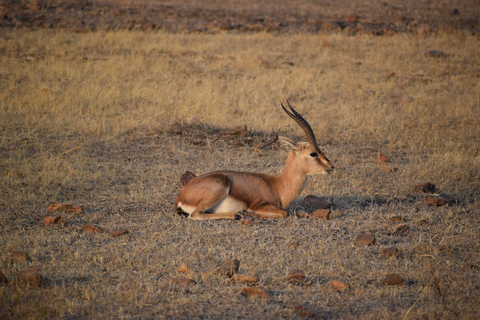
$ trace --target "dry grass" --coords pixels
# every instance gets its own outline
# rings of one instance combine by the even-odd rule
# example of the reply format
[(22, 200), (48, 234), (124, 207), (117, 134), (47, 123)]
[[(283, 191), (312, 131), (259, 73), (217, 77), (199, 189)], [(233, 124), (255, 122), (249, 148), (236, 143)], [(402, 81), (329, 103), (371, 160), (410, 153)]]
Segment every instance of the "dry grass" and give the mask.
[[(473, 319), (480, 310), (479, 243), (480, 147), (480, 43), (476, 37), (461, 34), (426, 37), (404, 35), (376, 38), (371, 36), (238, 34), (194, 35), (155, 33), (91, 33), (3, 31), (0, 40), (0, 253), (0, 269), (9, 277), (10, 286), (0, 286), (0, 318), (226, 318), (297, 318), (291, 304), (300, 303), (316, 307), (326, 318), (454, 318)], [(335, 163), (335, 174), (313, 178), (290, 210), (303, 208), (302, 198), (308, 193), (325, 197), (335, 204), (332, 221), (292, 218), (247, 227), (236, 221), (192, 222), (176, 216), (171, 205), (179, 189), (178, 177), (185, 168), (198, 173), (227, 168), (278, 174), (287, 154), (273, 145), (263, 149), (258, 146), (273, 133), (301, 137), (301, 132), (279, 109), (279, 103), (287, 97), (310, 122), (327, 156)], [(240, 294), (244, 286), (205, 272), (231, 257), (241, 260), (240, 272), (256, 274), (273, 296), (268, 300), (247, 298)], [(15, 271), (25, 266), (10, 264), (7, 257), (14, 250), (27, 251), (43, 277), (41, 287), (34, 289), (15, 286)], [(426, 207), (412, 185), (428, 180), (459, 202), (443, 207)], [(69, 222), (68, 228), (42, 226), (48, 203), (70, 203), (84, 206), (83, 214), (62, 214)], [(197, 281), (195, 286), (180, 289), (167, 283), (180, 263), (186, 263), (191, 270), (186, 276)], [(112, 239), (107, 233), (89, 234), (83, 231), (84, 224), (96, 224), (107, 230), (126, 226), (131, 232), (126, 236)], [(304, 270), (310, 286), (288, 285), (283, 279), (291, 267)], [(223, 132), (245, 125), (256, 132), (250, 145)], [(379, 241), (372, 247), (354, 247), (354, 239), (361, 232), (373, 232)], [(383, 172), (374, 164), (379, 150), (389, 156), (397, 172)], [(402, 276), (407, 285), (391, 288), (381, 284), (383, 277), (392, 271)], [(405, 234), (393, 233), (392, 215), (404, 216), (410, 228)], [(342, 294), (331, 289), (330, 280), (343, 279), (353, 285), (351, 290)], [(381, 249), (392, 246), (401, 249), (399, 259), (385, 259), (380, 256)], [(424, 56), (425, 50), (442, 50), (450, 56), (438, 59)], [(297, 249), (286, 247), (292, 240), (300, 243)], [(430, 222), (426, 227), (418, 224), (423, 218)], [(383, 80), (388, 72), (396, 72), (392, 78)]]

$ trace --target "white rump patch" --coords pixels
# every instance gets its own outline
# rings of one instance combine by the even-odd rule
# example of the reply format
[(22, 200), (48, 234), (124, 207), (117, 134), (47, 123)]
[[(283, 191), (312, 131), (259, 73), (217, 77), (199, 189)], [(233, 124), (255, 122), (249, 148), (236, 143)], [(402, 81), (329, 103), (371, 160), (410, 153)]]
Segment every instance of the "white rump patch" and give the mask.
[(193, 206), (185, 205), (180, 202), (179, 202), (177, 206), (177, 208), (181, 208), (182, 210), (190, 215), (192, 214), (195, 209), (195, 207)]

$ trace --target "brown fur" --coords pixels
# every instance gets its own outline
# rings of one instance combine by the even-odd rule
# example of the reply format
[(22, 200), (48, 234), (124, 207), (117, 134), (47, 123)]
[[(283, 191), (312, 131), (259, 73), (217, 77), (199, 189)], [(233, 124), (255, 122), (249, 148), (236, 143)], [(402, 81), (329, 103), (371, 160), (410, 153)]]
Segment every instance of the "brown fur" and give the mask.
[[(175, 201), (175, 208), (178, 210), (193, 209), (188, 218), (201, 220), (206, 219), (235, 219), (240, 217), (239, 213), (245, 210), (252, 212), (262, 218), (283, 218), (287, 216), (287, 208), (302, 190), (308, 175), (324, 174), (333, 169), (331, 162), (327, 159), (317, 146), (313, 146), (309, 143), (296, 143), (287, 138), (279, 137), (281, 143), (291, 149), (284, 168), (281, 174), (277, 176), (260, 173), (229, 171), (219, 171), (205, 174), (191, 179), (181, 190)], [(230, 211), (224, 211), (222, 205), (223, 201), (231, 201), (232, 205), (225, 205), (225, 207), (233, 207), (240, 208), (239, 212)], [(318, 153), (318, 157), (311, 157), (313, 152)]]

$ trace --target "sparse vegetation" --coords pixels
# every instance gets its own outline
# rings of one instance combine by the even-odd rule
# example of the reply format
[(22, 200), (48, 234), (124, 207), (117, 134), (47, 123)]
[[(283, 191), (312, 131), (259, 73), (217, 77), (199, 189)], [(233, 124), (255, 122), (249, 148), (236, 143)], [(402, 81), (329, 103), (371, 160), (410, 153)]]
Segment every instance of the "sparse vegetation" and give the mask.
[[(226, 318), (294, 318), (314, 313), (329, 318), (379, 319), (424, 318), (474, 319), (480, 311), (479, 209), (480, 185), (480, 43), (476, 37), (461, 32), (428, 36), (399, 34), (388, 37), (332, 35), (214, 34), (182, 34), (127, 32), (68, 33), (58, 30), (28, 31), (3, 29), (0, 39), (0, 269), (10, 281), (0, 287), (0, 318)], [(311, 123), (322, 149), (337, 169), (329, 176), (312, 178), (289, 211), (309, 210), (302, 198), (311, 193), (332, 202), (331, 220), (296, 217), (250, 224), (228, 221), (189, 221), (175, 214), (172, 203), (180, 188), (179, 178), (184, 169), (199, 173), (222, 169), (279, 173), (288, 154), (271, 141), (278, 134), (301, 138), (303, 134), (279, 108), (286, 97)], [(244, 295), (246, 285), (207, 271), (230, 259), (240, 260), (240, 272), (259, 278), (260, 297)], [(443, 206), (428, 206), (414, 184), (428, 181), (455, 200)], [(81, 213), (58, 213), (68, 223), (45, 226), (48, 204), (65, 203), (82, 206)], [(16, 270), (35, 266), (42, 278), (38, 289), (16, 285)], [(376, 241), (372, 246), (355, 246), (355, 239), (362, 233), (374, 234)], [(306, 277), (300, 285), (285, 281), (291, 269), (299, 269)], [(402, 286), (386, 286), (383, 282), (387, 274), (396, 274), (404, 281)], [(10, 254), (15, 250), (28, 253), (31, 261), (10, 262)], [(344, 292), (331, 287), (333, 279), (349, 284)], [(438, 58), (425, 55), (428, 50), (441, 50), (447, 55)], [(111, 238), (109, 231), (126, 228), (130, 233)], [(381, 166), (376, 164), (379, 151), (390, 159)], [(189, 278), (188, 286), (176, 285), (172, 278)], [(84, 225), (99, 227), (103, 232), (86, 232)], [(409, 228), (394, 229), (400, 220)], [(180, 264), (187, 265), (184, 273), (177, 272)], [(396, 254), (382, 254), (387, 248)]]

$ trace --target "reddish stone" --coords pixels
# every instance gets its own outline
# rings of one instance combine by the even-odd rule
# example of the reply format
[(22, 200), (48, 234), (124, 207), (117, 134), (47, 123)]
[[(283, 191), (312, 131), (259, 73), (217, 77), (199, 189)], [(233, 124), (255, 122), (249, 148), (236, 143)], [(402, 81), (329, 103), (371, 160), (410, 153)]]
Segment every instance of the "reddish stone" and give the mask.
[(355, 243), (355, 245), (367, 245), (369, 246), (374, 244), (376, 240), (374, 235), (372, 234), (361, 234), (357, 236)]
[(270, 298), (269, 297), (269, 293), (266, 290), (261, 287), (247, 287), (243, 289), (244, 294), (245, 294), (248, 296), (253, 296), (260, 297), (266, 299)]
[(442, 206), (448, 203), (448, 202), (445, 198), (438, 196), (426, 196), (424, 200), (425, 203), (429, 205)]
[(17, 278), (20, 285), (29, 285), (32, 287), (38, 287), (40, 284), (40, 276), (38, 272), (37, 268), (33, 267), (34, 268), (30, 268), (19, 270), (17, 274)]
[(419, 224), (422, 226), (424, 226), (428, 225), (428, 221), (424, 219), (420, 220)]
[(397, 248), (391, 247), (393, 248), (387, 248), (382, 251), (382, 256), (386, 258), (390, 258), (390, 257), (394, 258), (398, 257), (399, 253), (399, 250)]
[(102, 232), (102, 229), (99, 227), (91, 225), (85, 225), (84, 228), (84, 230), (90, 232), (94, 233), (98, 233)]
[(403, 280), (399, 275), (395, 274), (388, 274), (383, 281), (384, 284), (390, 286), (404, 285), (403, 284)]
[(302, 218), (307, 218), (309, 216), (308, 213), (307, 214), (304, 210), (300, 210), (295, 213), (297, 217)]
[(317, 218), (329, 220), (331, 219), (331, 213), (329, 209), (318, 209), (314, 211), (310, 216)]
[(60, 222), (62, 218), (59, 216), (48, 216), (44, 218), (44, 222), (46, 226), (47, 226), (59, 223)]
[(13, 251), (10, 256), (10, 261), (12, 261), (18, 263), (23, 263), (31, 260), (27, 253), (22, 252), (18, 251)]
[(348, 283), (338, 280), (333, 280), (331, 283), (333, 288), (339, 291), (345, 291), (350, 288), (350, 285)]
[(130, 230), (122, 228), (121, 229), (117, 229), (113, 230), (110, 232), (110, 236), (115, 237), (116, 237), (128, 234)]
[(291, 269), (288, 274), (287, 277), (288, 282), (293, 283), (302, 283), (306, 279), (305, 275), (301, 270), (297, 269)]
[(377, 164), (383, 163), (387, 163), (390, 162), (389, 158), (385, 155), (379, 152), (378, 151), (377, 160)]
[(183, 264), (183, 263), (179, 265), (178, 270), (179, 273), (186, 273), (188, 269), (186, 264)]

